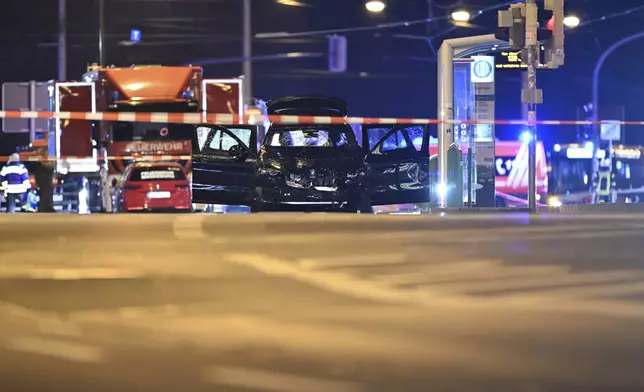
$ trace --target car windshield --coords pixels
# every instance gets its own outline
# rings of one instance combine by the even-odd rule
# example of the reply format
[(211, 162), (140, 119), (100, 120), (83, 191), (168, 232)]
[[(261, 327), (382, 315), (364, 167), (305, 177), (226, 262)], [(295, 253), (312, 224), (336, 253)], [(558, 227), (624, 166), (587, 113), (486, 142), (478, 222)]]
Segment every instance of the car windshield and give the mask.
[(350, 128), (345, 126), (301, 126), (296, 126), (272, 129), (267, 136), (268, 144), (272, 147), (347, 147), (355, 145), (355, 139)]
[(149, 167), (138, 167), (133, 169), (129, 179), (129, 181), (137, 182), (146, 181), (170, 181), (185, 180), (186, 177), (183, 171), (180, 167), (170, 166), (165, 167), (161, 166), (151, 166)]

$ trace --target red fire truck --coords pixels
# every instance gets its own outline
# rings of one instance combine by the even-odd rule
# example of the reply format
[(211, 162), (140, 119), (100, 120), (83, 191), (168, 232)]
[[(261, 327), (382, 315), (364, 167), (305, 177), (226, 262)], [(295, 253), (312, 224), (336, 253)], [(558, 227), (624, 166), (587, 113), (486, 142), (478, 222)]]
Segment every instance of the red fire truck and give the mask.
[[(526, 207), (528, 198), (528, 165), (529, 161), (528, 156), (528, 143), (520, 141), (495, 141), (495, 187), (498, 206), (505, 206)], [(537, 202), (545, 205), (548, 193), (548, 167), (544, 147), (542, 142), (536, 142), (536, 180)]]
[[(53, 112), (124, 112), (187, 113), (194, 112), (243, 114), (244, 103), (242, 79), (204, 79), (201, 67), (190, 66), (135, 66), (124, 68), (93, 66), (89, 68), (82, 81), (51, 82), (49, 93)], [(98, 211), (105, 207), (100, 196), (112, 179), (120, 176), (126, 166), (141, 156), (190, 156), (194, 125), (166, 123), (150, 118), (149, 122), (121, 121), (117, 122), (103, 121), (71, 120), (53, 121), (48, 139), (49, 155), (56, 158), (56, 173), (61, 176), (59, 193), (69, 195), (63, 202), (67, 210), (77, 212), (86, 204), (90, 211)], [(89, 195), (89, 202), (74, 200), (82, 190)], [(191, 168), (191, 163), (189, 159), (181, 162), (189, 176)], [(107, 178), (100, 174), (101, 168), (106, 168), (109, 174)]]

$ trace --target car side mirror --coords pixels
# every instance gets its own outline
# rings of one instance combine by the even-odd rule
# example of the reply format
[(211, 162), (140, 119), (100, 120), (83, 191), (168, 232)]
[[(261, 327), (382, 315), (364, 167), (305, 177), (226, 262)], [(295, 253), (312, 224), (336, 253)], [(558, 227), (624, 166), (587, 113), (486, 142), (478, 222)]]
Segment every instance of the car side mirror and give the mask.
[(235, 160), (241, 162), (245, 161), (248, 157), (248, 152), (239, 145), (233, 145), (228, 151), (229, 155)]

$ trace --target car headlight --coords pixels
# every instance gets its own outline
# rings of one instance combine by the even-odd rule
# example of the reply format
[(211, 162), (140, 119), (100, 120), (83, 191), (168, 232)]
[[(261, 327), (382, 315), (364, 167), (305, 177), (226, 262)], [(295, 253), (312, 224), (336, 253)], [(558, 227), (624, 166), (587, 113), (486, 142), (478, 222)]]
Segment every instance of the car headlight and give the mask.
[(559, 199), (555, 197), (550, 197), (548, 200), (548, 206), (553, 207), (558, 207), (562, 206), (562, 203)]

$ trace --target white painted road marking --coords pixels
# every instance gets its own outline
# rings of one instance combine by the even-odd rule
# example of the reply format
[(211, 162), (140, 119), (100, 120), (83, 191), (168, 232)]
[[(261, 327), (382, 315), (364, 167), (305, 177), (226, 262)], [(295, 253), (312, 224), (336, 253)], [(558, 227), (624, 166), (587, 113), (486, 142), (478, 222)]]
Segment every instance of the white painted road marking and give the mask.
[(359, 392), (364, 390), (358, 383), (306, 377), (295, 375), (240, 368), (228, 367), (214, 367), (206, 370), (204, 377), (207, 381), (215, 384), (226, 385), (241, 388), (280, 392)]
[(299, 260), (299, 264), (305, 268), (310, 269), (319, 269), (339, 267), (350, 267), (378, 265), (397, 264), (403, 263), (407, 261), (410, 256), (404, 252), (397, 252), (399, 253), (383, 254), (368, 254), (351, 256), (311, 258), (303, 259)]
[(579, 299), (603, 299), (624, 296), (640, 295), (644, 293), (644, 276), (643, 279), (639, 281), (622, 283), (617, 283), (577, 287), (566, 287), (558, 289), (549, 290), (544, 296), (546, 298), (551, 297), (554, 301), (557, 298), (565, 297)]
[[(495, 228), (493, 233), (486, 233), (483, 229), (473, 230), (440, 230), (440, 236), (433, 237), (431, 228), (424, 230), (406, 230), (369, 232), (359, 232), (338, 238), (338, 234), (329, 232), (311, 233), (267, 234), (260, 237), (252, 236), (245, 238), (238, 235), (233, 237), (226, 237), (225, 233), (207, 238), (208, 242), (221, 244), (237, 242), (248, 242), (269, 244), (298, 245), (312, 243), (349, 243), (353, 244), (367, 241), (371, 243), (391, 243), (402, 242), (406, 243), (461, 244), (478, 244), (482, 242), (541, 241), (551, 240), (558, 241), (576, 240), (598, 238), (610, 238), (622, 236), (642, 236), (642, 231), (634, 229), (621, 229), (589, 231), (583, 226), (547, 227), (518, 226), (505, 228)], [(194, 236), (184, 239), (196, 239)]]
[[(607, 315), (613, 317), (644, 318), (644, 307), (637, 303), (618, 301), (591, 301), (564, 296), (548, 297), (548, 289), (540, 294), (517, 293), (492, 298), (470, 295), (453, 290), (443, 292), (430, 287), (402, 288), (390, 285), (385, 282), (357, 277), (338, 270), (308, 270), (291, 261), (254, 253), (237, 253), (228, 255), (228, 260), (236, 264), (252, 268), (271, 276), (285, 277), (315, 286), (327, 291), (358, 298), (393, 303), (412, 304), (450, 309), (515, 308), (522, 310), (530, 309), (563, 312), (567, 314), (575, 313), (601, 315)], [(612, 273), (605, 272), (601, 273), (571, 274), (561, 277), (554, 281), (554, 286), (561, 286), (587, 283), (604, 284), (615, 283), (614, 279), (623, 278), (632, 271), (616, 271)], [(523, 289), (534, 287), (536, 283), (547, 285), (553, 281), (545, 282), (542, 276), (534, 280), (518, 283)], [(496, 284), (488, 289), (507, 289)], [(469, 285), (460, 288), (471, 292)], [(508, 279), (511, 283), (514, 279)]]
[(57, 340), (29, 337), (18, 337), (10, 340), (6, 343), (6, 348), (16, 351), (33, 354), (47, 356), (74, 362), (89, 363), (99, 363), (104, 361), (104, 354), (102, 350), (96, 347), (78, 343), (73, 343)]
[(436, 264), (428, 267), (423, 267), (416, 271), (406, 273), (384, 274), (377, 276), (376, 279), (390, 285), (429, 285), (433, 283), (445, 282), (449, 280), (458, 281), (469, 281), (481, 279), (499, 279), (518, 278), (538, 276), (551, 276), (568, 274), (569, 270), (568, 266), (546, 265), (542, 266), (538, 265), (529, 265), (521, 266), (505, 265), (500, 261), (484, 260), (478, 261), (474, 261), (445, 263)]
[(0, 279), (39, 279), (62, 280), (106, 279), (131, 279), (140, 278), (142, 274), (133, 270), (114, 268), (34, 268), (16, 266), (12, 267), (0, 267)]
[[(441, 292), (457, 294), (474, 293), (497, 292), (516, 290), (543, 289), (547, 290), (558, 287), (589, 284), (615, 283), (615, 281), (632, 281), (644, 279), (644, 272), (635, 270), (624, 270), (620, 271), (607, 271), (548, 276), (527, 277), (523, 279), (484, 280), (473, 282), (458, 282), (445, 284), (441, 284), (435, 288)], [(524, 293), (523, 296), (530, 296), (530, 293)]]

